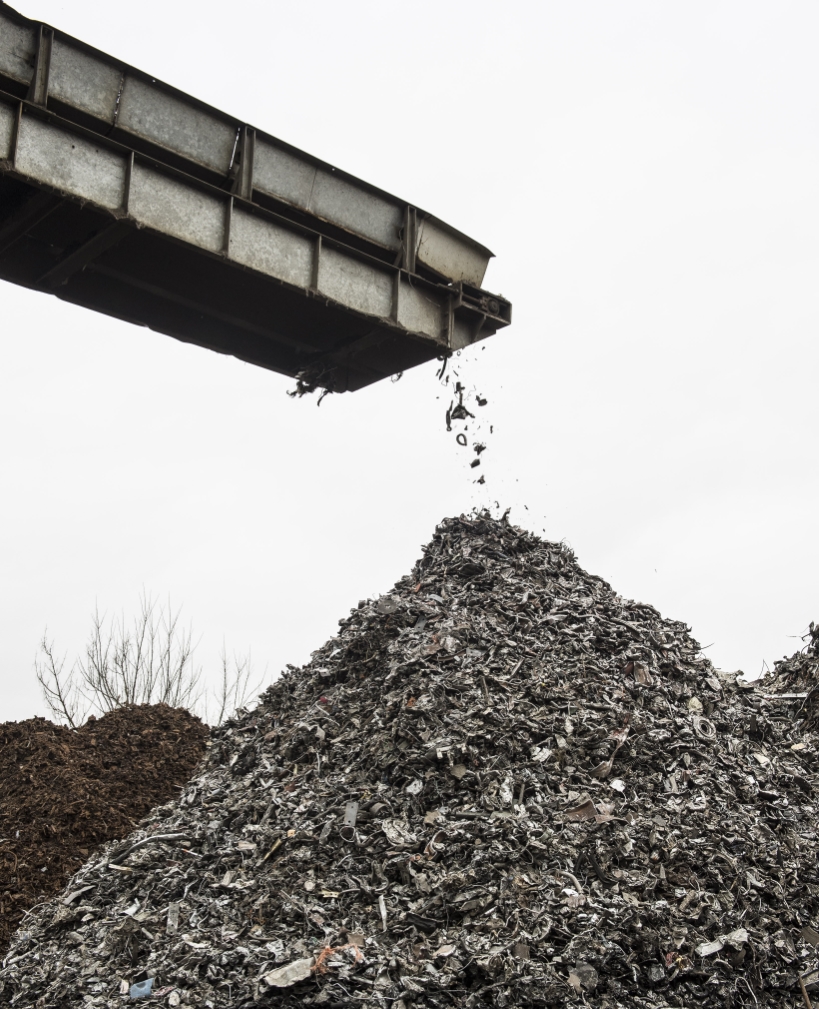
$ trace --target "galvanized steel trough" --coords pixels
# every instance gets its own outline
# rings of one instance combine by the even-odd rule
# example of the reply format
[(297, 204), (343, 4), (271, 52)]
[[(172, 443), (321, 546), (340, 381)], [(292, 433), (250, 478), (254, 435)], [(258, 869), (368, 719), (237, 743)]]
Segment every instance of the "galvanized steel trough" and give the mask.
[(244, 360), (337, 391), (353, 390), (488, 337), (511, 321), (510, 302), (481, 289), (490, 251), (431, 215), (219, 111), (48, 26), (29, 20), (0, 2), (0, 277)]

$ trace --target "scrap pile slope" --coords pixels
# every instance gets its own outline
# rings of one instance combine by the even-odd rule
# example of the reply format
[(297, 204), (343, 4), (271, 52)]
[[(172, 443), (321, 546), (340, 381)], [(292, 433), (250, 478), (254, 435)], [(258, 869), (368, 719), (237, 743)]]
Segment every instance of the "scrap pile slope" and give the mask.
[(111, 846), (77, 873), (64, 899), (37, 910), (0, 977), (10, 1005), (109, 1006), (126, 999), (129, 984), (153, 977), (153, 999), (169, 1005), (232, 1006), (561, 1006), (572, 1001), (594, 1006), (779, 1006), (792, 1003), (799, 973), (815, 966), (817, 896), (815, 810), (816, 737), (799, 733), (798, 701), (767, 696), (715, 671), (683, 625), (617, 595), (607, 583), (581, 570), (568, 548), (541, 540), (485, 515), (444, 521), (414, 570), (379, 601), (362, 603), (304, 669), (289, 669), (254, 709), (217, 731), (204, 768), (176, 801), (156, 810), (126, 844)]

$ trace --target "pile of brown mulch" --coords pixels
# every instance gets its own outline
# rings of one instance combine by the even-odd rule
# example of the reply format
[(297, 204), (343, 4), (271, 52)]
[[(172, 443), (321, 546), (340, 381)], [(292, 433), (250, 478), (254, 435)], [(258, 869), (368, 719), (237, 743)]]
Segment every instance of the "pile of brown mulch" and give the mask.
[(162, 704), (129, 707), (93, 718), (76, 731), (41, 718), (0, 724), (0, 956), (26, 910), (57, 893), (97, 846), (106, 841), (126, 836), (150, 809), (176, 795), (204, 753), (208, 727), (186, 711)]

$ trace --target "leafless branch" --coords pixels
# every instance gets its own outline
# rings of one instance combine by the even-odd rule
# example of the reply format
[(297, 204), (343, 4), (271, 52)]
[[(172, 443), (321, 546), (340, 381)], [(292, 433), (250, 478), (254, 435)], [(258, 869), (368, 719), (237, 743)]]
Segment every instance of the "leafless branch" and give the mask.
[(252, 670), (252, 661), (250, 653), (241, 658), (233, 654), (232, 667), (228, 660), (226, 650), (223, 644), (221, 656), (221, 680), (217, 699), (218, 705), (216, 721), (212, 724), (220, 725), (226, 717), (245, 705), (255, 692), (259, 690), (262, 683), (262, 678), (251, 686)]
[(79, 717), (76, 687), (73, 680), (73, 671), (66, 676), (62, 675), (66, 657), (58, 661), (54, 655), (53, 642), (49, 642), (46, 631), (43, 636), (40, 646), (42, 658), (35, 658), (35, 672), (46, 702), (52, 714), (57, 718), (66, 721), (71, 728), (76, 728), (78, 722), (84, 721), (84, 717)]

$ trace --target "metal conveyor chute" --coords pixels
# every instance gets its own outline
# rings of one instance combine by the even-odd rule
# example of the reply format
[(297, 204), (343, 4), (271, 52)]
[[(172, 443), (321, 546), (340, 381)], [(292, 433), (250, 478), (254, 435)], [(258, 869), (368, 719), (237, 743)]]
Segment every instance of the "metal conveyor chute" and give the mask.
[(29, 20), (0, 2), (0, 278), (55, 295), (66, 300), (336, 391), (354, 390), (490, 336), (511, 321), (511, 303), (481, 289), (490, 251), (431, 215), (180, 92), (44, 24)]

